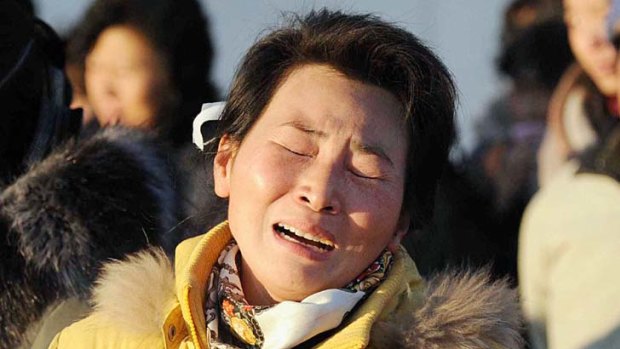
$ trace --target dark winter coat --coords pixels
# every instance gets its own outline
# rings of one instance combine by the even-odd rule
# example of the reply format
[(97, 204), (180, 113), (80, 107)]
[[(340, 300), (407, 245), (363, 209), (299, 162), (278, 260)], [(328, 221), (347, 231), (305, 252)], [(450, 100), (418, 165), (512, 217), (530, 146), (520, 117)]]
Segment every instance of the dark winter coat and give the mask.
[(0, 194), (0, 253), (2, 260), (0, 267), (0, 348), (13, 348), (28, 340), (27, 332), (30, 326), (38, 322), (49, 307), (69, 298), (86, 299), (104, 261), (121, 258), (126, 254), (138, 251), (148, 246), (161, 246), (163, 242), (172, 240), (177, 219), (178, 199), (173, 187), (168, 163), (154, 140), (143, 133), (122, 129), (107, 129), (88, 139), (70, 143), (56, 150), (16, 180), (3, 188)]

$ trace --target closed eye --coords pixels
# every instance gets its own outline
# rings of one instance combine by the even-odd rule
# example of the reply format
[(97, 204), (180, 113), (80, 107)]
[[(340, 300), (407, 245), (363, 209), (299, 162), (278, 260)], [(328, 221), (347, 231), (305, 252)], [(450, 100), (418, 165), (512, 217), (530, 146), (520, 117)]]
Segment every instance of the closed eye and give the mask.
[(383, 180), (384, 178), (383, 176), (379, 175), (376, 176), (372, 175), (366, 175), (354, 170), (350, 170), (351, 173), (355, 176), (359, 178), (371, 180)]
[(312, 157), (312, 155), (311, 154), (307, 154), (299, 151), (294, 150), (288, 147), (281, 144), (278, 144), (279, 146), (288, 152), (289, 152), (295, 155), (300, 156), (308, 157)]

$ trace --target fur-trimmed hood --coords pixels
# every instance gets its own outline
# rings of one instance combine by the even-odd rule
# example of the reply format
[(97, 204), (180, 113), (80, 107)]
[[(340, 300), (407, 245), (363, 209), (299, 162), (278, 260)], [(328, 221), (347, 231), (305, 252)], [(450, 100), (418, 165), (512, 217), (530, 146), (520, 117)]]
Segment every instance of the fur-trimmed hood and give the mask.
[[(428, 280), (421, 307), (404, 315), (377, 322), (371, 334), (371, 347), (386, 348), (435, 349), (440, 348), (521, 348), (523, 343), (519, 333), (521, 324), (516, 294), (504, 281), (490, 282), (488, 271), (446, 272)], [(152, 337), (160, 336), (162, 323), (170, 306), (171, 299), (176, 299), (173, 268), (165, 254), (160, 250), (142, 251), (124, 261), (114, 262), (106, 265), (94, 293), (94, 300), (97, 318), (124, 329)]]
[(477, 271), (445, 271), (434, 276), (428, 280), (424, 297), (423, 307), (395, 321), (379, 322), (375, 327), (377, 333), (372, 337), (377, 339), (376, 345), (380, 348), (453, 349), (521, 348), (523, 343), (520, 333), (522, 323), (516, 290), (510, 288), (509, 283), (505, 280), (491, 282), (489, 270), (484, 269)]
[(102, 263), (110, 259), (117, 259), (152, 245), (159, 245), (177, 221), (178, 200), (173, 185), (167, 158), (151, 136), (139, 131), (120, 128), (108, 128), (87, 139), (62, 146), (0, 192), (0, 254), (3, 260), (0, 266), (0, 348), (13, 348), (21, 339), (27, 327), (38, 320), (48, 306), (67, 297), (87, 298)]

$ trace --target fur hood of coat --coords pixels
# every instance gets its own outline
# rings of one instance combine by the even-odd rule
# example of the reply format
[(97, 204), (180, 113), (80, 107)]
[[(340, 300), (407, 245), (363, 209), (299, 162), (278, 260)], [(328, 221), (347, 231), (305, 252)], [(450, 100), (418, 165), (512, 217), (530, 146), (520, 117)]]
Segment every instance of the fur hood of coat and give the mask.
[[(426, 284), (423, 306), (411, 313), (401, 317), (377, 322), (373, 327), (370, 344), (372, 348), (451, 349), (522, 348), (521, 327), (521, 317), (515, 290), (511, 289), (506, 281), (491, 281), (487, 270), (479, 271), (443, 272), (429, 279)], [(106, 264), (93, 294), (95, 313), (99, 319), (106, 319), (117, 326), (150, 337), (160, 336), (162, 319), (166, 318), (166, 310), (161, 307), (175, 297), (175, 285), (173, 268), (170, 261), (161, 250), (151, 249), (131, 256), (127, 259)]]
[(21, 341), (28, 326), (39, 320), (46, 308), (56, 302), (69, 297), (88, 298), (94, 281), (98, 276), (102, 263), (110, 259), (117, 259), (152, 245), (159, 246), (177, 222), (177, 195), (174, 190), (167, 158), (151, 136), (138, 131), (119, 128), (106, 129), (87, 139), (71, 142), (60, 147), (0, 191), (0, 253), (2, 260), (0, 267), (0, 349), (16, 347)]

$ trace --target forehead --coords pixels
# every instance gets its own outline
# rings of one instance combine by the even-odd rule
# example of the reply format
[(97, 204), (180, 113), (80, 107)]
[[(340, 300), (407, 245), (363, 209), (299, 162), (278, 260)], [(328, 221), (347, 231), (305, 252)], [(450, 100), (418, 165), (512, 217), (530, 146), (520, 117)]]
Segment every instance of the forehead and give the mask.
[(388, 90), (350, 78), (329, 66), (314, 64), (308, 64), (297, 67), (290, 71), (276, 89), (271, 99), (263, 113), (278, 111), (286, 111), (290, 114), (304, 115), (318, 123), (322, 122), (337, 127), (342, 124), (354, 124), (360, 129), (372, 123), (380, 123), (386, 126), (392, 125), (399, 129), (404, 129), (404, 114), (399, 100)]
[(607, 13), (610, 4), (610, 0), (564, 0), (563, 3), (565, 15), (569, 16), (590, 17), (604, 17)]
[(155, 53), (153, 47), (145, 36), (139, 31), (128, 25), (114, 25), (106, 28), (100, 33), (92, 49), (87, 58), (94, 59), (108, 59), (112, 61), (119, 62), (131, 59), (146, 59)]

